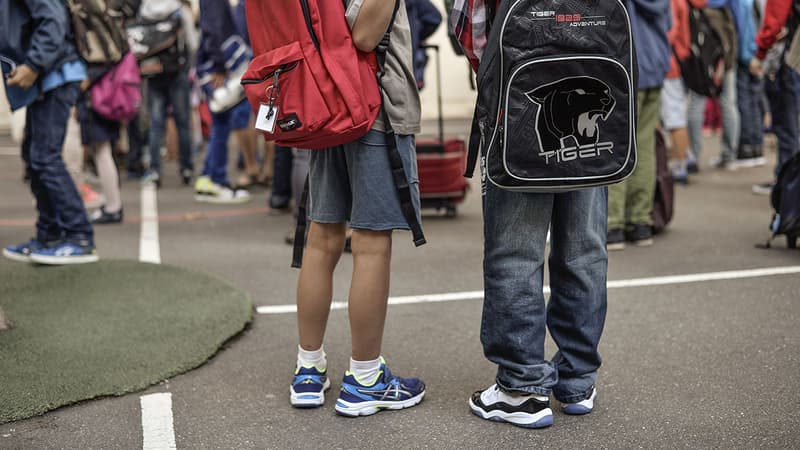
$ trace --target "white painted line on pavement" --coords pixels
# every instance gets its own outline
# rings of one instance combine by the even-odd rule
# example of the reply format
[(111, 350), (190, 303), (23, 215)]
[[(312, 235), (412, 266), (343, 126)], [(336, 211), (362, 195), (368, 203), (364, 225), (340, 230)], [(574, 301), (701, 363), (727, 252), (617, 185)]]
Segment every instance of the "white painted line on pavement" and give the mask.
[[(701, 282), (762, 277), (800, 273), (800, 266), (785, 266), (781, 267), (716, 272), (656, 277), (609, 281), (607, 285), (609, 289), (615, 289)], [(453, 301), (476, 300), (483, 298), (483, 291), (470, 291), (465, 292), (396, 297), (389, 297), (389, 305), (399, 305)], [(297, 313), (296, 304), (286, 305), (261, 306), (256, 309), (258, 314), (276, 314)], [(332, 310), (346, 309), (347, 302), (334, 302), (331, 306)], [(544, 293), (548, 294), (550, 290), (549, 286), (544, 286)]]
[(139, 260), (142, 262), (161, 264), (160, 252), (158, 214), (157, 207), (157, 193), (155, 184), (151, 183), (142, 184), (141, 195), (141, 228), (140, 237)]
[(143, 441), (143, 450), (165, 450), (176, 449), (175, 437), (173, 419), (171, 393), (159, 393), (140, 397), (142, 419)]

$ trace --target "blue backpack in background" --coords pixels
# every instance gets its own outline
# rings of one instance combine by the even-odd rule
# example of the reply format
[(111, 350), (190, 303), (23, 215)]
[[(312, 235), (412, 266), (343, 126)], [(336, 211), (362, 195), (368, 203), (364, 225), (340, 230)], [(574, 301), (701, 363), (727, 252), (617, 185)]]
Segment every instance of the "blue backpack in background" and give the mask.
[(783, 165), (771, 194), (771, 202), (775, 212), (770, 229), (774, 235), (766, 245), (769, 249), (771, 241), (779, 235), (785, 235), (787, 239), (787, 246), (792, 249), (797, 248), (797, 239), (800, 234), (800, 152)]

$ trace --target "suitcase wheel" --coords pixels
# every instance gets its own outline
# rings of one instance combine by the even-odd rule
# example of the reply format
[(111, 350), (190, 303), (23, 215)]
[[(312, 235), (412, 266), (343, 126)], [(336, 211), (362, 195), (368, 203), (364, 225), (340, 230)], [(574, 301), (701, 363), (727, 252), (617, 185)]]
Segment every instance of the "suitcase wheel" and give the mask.
[(451, 218), (455, 218), (457, 215), (457, 210), (455, 206), (448, 206), (446, 209), (446, 217)]
[(797, 247), (797, 240), (798, 236), (787, 236), (787, 242), (788, 248), (792, 249), (796, 249)]

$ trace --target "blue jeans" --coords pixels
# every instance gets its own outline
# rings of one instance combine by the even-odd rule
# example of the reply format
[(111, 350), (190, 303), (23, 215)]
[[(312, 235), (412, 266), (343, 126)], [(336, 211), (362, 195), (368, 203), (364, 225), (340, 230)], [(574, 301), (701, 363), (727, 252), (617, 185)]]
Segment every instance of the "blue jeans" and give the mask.
[(190, 122), (190, 85), (186, 72), (164, 74), (148, 79), (148, 109), (151, 121), (149, 134), (150, 170), (161, 174), (161, 150), (166, 127), (167, 109), (170, 105), (176, 126), (178, 135), (180, 169), (193, 170), (192, 151), (192, 142)]
[[(724, 161), (732, 161), (736, 159), (739, 142), (740, 128), (740, 120), (737, 102), (737, 75), (736, 68), (726, 71), (723, 79), (722, 90), (720, 97), (720, 104), (723, 132), (721, 144), (721, 156)], [(698, 162), (702, 151), (702, 136), (705, 108), (707, 98), (689, 90), (688, 126), (692, 151)]]
[(781, 166), (800, 150), (800, 144), (798, 140), (798, 113), (797, 90), (793, 70), (784, 64), (782, 64), (774, 80), (767, 78), (765, 85), (765, 89), (770, 105), (772, 120), (772, 128), (778, 140), (779, 156), (775, 171), (776, 177), (779, 172)]
[[(594, 188), (557, 194), (535, 194), (506, 191), (486, 182), (483, 201), (484, 221), (484, 282), (485, 294), (481, 332), (481, 339), (486, 357), (499, 366), (495, 382), (505, 391), (548, 395), (552, 392), (560, 402), (574, 402), (584, 399), (596, 381), (597, 371), (601, 364), (598, 345), (604, 327), (607, 305), (607, 188)], [(552, 229), (549, 261), (551, 296), (546, 307), (543, 290), (546, 238), (548, 229)], [(545, 360), (545, 337), (547, 328), (559, 349), (550, 361)]]
[(80, 89), (78, 83), (71, 83), (50, 91), (28, 107), (22, 153), (30, 179), (31, 190), (36, 199), (36, 205), (38, 213), (37, 228), (37, 240), (44, 242), (64, 240), (83, 245), (93, 245), (93, 231), (88, 219), (80, 196), (72, 179), (67, 171), (62, 158), (63, 146), (69, 115), (80, 93)]
[(272, 190), (269, 203), (270, 208), (282, 209), (288, 206), (292, 197), (292, 171), (293, 159), (292, 148), (278, 145), (275, 145), (275, 149), (273, 175)]
[(738, 105), (741, 121), (741, 127), (740, 146), (762, 147), (763, 142), (763, 113), (761, 105), (761, 97), (763, 93), (763, 81), (759, 78), (752, 75), (749, 71), (749, 67), (740, 64), (738, 69), (737, 80), (737, 97)]
[(212, 128), (206, 156), (204, 163), (203, 175), (209, 176), (214, 183), (226, 186), (230, 184), (227, 176), (228, 154), (228, 141), (232, 131), (248, 128), (251, 110), (250, 104), (246, 101), (244, 101), (229, 110), (218, 113), (212, 113)]

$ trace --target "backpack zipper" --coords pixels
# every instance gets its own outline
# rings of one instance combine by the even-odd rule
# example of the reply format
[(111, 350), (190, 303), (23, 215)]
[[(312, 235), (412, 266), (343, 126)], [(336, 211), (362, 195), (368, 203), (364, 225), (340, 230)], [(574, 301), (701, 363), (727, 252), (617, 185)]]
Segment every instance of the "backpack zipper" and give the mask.
[(318, 39), (314, 31), (311, 20), (311, 16), (309, 6), (307, 0), (299, 0), (303, 13), (307, 28), (313, 43), (317, 51), (320, 52), (320, 44)]

